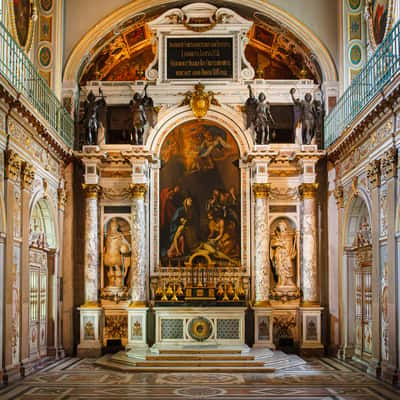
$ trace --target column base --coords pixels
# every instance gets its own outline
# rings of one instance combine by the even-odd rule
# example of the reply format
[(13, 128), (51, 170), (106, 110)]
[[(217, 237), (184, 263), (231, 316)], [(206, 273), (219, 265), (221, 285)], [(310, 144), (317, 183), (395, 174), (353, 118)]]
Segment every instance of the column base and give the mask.
[(100, 307), (81, 307), (77, 309), (80, 311), (80, 343), (77, 349), (78, 357), (97, 357), (101, 356), (103, 351), (102, 336), (104, 322), (103, 321), (103, 309)]
[(394, 366), (386, 362), (383, 362), (382, 365), (381, 372), (381, 376), (382, 380), (390, 384), (395, 385), (399, 383), (400, 381), (400, 371)]
[(138, 350), (142, 350), (144, 351), (148, 349), (147, 340), (147, 313), (148, 307), (142, 307), (130, 307), (127, 309), (128, 313), (128, 342), (126, 346), (127, 351)]
[(381, 376), (382, 369), (380, 361), (376, 359), (371, 359), (368, 366), (367, 371), (368, 374), (378, 378)]
[(320, 356), (324, 355), (325, 351), (324, 345), (322, 344), (321, 327), (321, 319), (323, 308), (324, 307), (308, 305), (305, 307), (299, 307), (298, 324), (301, 328), (300, 343), (300, 354), (307, 356)]
[(2, 381), (5, 385), (6, 384), (13, 382), (21, 378), (21, 365), (16, 365), (18, 366), (7, 367), (3, 370), (2, 375)]
[(273, 327), (272, 312), (272, 308), (258, 306), (254, 308), (254, 331), (255, 339), (253, 347), (256, 348), (266, 348), (275, 349), (275, 346), (273, 342)]

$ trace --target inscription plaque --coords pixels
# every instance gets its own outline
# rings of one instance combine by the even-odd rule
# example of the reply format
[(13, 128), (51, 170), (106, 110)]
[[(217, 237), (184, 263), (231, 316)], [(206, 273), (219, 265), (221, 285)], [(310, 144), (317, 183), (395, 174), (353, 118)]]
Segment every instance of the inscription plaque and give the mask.
[(196, 38), (167, 38), (167, 79), (233, 79), (233, 37), (212, 38), (204, 37), (198, 37)]

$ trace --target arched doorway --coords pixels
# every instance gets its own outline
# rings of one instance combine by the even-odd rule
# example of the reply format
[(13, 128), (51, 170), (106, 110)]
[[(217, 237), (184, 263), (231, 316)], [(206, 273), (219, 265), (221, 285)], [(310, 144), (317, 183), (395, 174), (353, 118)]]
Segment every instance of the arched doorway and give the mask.
[(352, 349), (356, 358), (369, 362), (372, 352), (372, 249), (371, 220), (366, 201), (360, 195), (353, 198), (349, 204), (347, 222), (345, 226), (346, 230), (344, 252), (346, 272), (343, 282), (344, 288), (343, 293), (347, 293), (347, 299), (345, 299), (345, 312), (347, 316), (347, 333), (346, 337), (347, 345), (347, 349)]
[(29, 261), (29, 353), (30, 357), (43, 357), (47, 355), (47, 349), (51, 341), (49, 339), (53, 329), (49, 329), (52, 320), (49, 312), (52, 308), (51, 300), (52, 296), (48, 289), (52, 287), (49, 277), (49, 270), (55, 267), (56, 241), (56, 228), (54, 219), (49, 202), (43, 198), (36, 202), (32, 209), (30, 219)]

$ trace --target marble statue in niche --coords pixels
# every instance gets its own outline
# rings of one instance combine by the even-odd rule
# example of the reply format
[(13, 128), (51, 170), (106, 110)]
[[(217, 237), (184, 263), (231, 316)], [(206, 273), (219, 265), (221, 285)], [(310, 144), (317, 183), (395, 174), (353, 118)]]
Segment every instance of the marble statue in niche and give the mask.
[(108, 222), (105, 228), (103, 260), (105, 275), (105, 288), (110, 290), (106, 292), (119, 293), (124, 292), (124, 289), (129, 281), (128, 277), (131, 265), (131, 235), (128, 221), (121, 218), (115, 217)]
[(271, 293), (272, 297), (284, 300), (291, 298), (298, 298), (299, 292), (295, 282), (296, 274), (297, 242), (297, 235), (295, 230), (289, 221), (285, 218), (281, 218), (273, 224), (270, 236), (270, 258), (273, 274), (275, 278), (275, 286)]

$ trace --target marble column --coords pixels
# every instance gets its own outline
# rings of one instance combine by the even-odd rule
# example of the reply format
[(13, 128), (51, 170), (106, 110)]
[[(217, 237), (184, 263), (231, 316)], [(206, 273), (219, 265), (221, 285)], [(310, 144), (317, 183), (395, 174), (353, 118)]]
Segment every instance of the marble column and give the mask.
[(146, 259), (146, 227), (145, 204), (145, 197), (147, 190), (147, 185), (142, 183), (140, 184), (131, 184), (130, 188), (132, 197), (132, 241), (131, 262), (132, 270), (129, 293), (130, 293), (131, 307), (145, 307), (147, 299), (147, 282)]
[(253, 183), (253, 188), (255, 199), (255, 211), (254, 216), (255, 226), (254, 230), (255, 240), (255, 291), (254, 295), (255, 305), (260, 307), (269, 305), (270, 274), (269, 273), (269, 238), (268, 215), (268, 196), (270, 188), (270, 185), (266, 183)]
[(101, 355), (103, 343), (102, 337), (103, 325), (103, 316), (102, 309), (99, 305), (98, 296), (98, 279), (99, 273), (98, 269), (99, 265), (98, 220), (98, 197), (101, 187), (96, 184), (84, 184), (83, 186), (86, 196), (85, 235), (84, 263), (85, 295), (85, 303), (79, 308), (80, 314), (80, 343), (78, 346), (78, 357), (96, 357)]
[(304, 183), (298, 188), (302, 199), (302, 218), (301, 222), (302, 227), (301, 232), (302, 237), (301, 240), (302, 245), (301, 252), (301, 285), (303, 298), (302, 301), (303, 305), (314, 305), (319, 304), (319, 289), (318, 276), (317, 253), (316, 211), (316, 191), (319, 185), (315, 183)]
[(400, 375), (398, 353), (399, 348), (397, 340), (400, 333), (398, 329), (398, 312), (396, 312), (396, 294), (399, 289), (396, 272), (397, 267), (396, 262), (396, 216), (397, 194), (396, 186), (397, 180), (397, 149), (393, 147), (385, 153), (382, 162), (382, 171), (386, 179), (387, 185), (387, 223), (388, 227), (387, 244), (387, 275), (386, 279), (387, 283), (387, 296), (382, 295), (382, 315), (383, 323), (388, 324), (387, 342), (386, 346), (388, 350), (388, 359), (382, 362), (382, 378), (392, 384), (397, 383)]
[(375, 376), (380, 376), (381, 370), (381, 300), (380, 289), (381, 285), (380, 258), (380, 245), (379, 241), (380, 231), (380, 193), (381, 175), (380, 160), (374, 160), (367, 166), (367, 176), (369, 181), (371, 197), (371, 222), (372, 244), (372, 272), (371, 276), (372, 282), (372, 332), (372, 356), (368, 368), (368, 373)]
[(98, 277), (99, 273), (98, 269), (99, 259), (98, 227), (98, 195), (101, 190), (101, 186), (94, 184), (84, 184), (83, 186), (86, 196), (85, 232), (85, 245), (84, 262), (85, 270), (84, 274), (85, 280), (85, 302), (83, 307), (98, 306)]
[(22, 225), (21, 234), (22, 238), (21, 255), (21, 271), (20, 275), (21, 279), (21, 289), (20, 287), (21, 303), (20, 312), (21, 318), (21, 336), (20, 357), (22, 365), (22, 374), (24, 375), (30, 372), (27, 363), (29, 360), (29, 344), (30, 340), (29, 323), (29, 307), (30, 285), (29, 278), (30, 274), (29, 259), (29, 243), (30, 215), (29, 211), (31, 192), (31, 186), (35, 175), (33, 166), (26, 162), (22, 162), (21, 184), (22, 194), (21, 192), (22, 203), (21, 217)]

